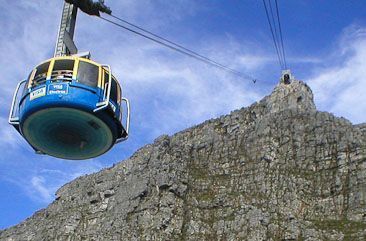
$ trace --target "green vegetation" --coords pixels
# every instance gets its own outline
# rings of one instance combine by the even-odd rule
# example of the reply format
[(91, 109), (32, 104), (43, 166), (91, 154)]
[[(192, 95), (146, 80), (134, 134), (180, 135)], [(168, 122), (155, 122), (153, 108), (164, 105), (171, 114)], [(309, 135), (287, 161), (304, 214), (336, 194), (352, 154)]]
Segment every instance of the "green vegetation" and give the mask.
[(322, 229), (328, 231), (334, 230), (340, 232), (344, 234), (344, 240), (354, 240), (354, 237), (351, 235), (355, 235), (358, 231), (359, 232), (366, 230), (366, 222), (358, 221), (354, 221), (348, 220), (342, 219), (344, 220), (311, 220), (318, 229)]

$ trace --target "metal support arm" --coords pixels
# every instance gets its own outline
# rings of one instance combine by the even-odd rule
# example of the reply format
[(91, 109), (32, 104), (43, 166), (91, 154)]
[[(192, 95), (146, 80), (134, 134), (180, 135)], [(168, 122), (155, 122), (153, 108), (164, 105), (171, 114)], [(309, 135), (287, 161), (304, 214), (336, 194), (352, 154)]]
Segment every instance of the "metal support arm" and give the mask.
[(125, 129), (126, 133), (126, 137), (120, 138), (116, 140), (116, 143), (119, 143), (128, 139), (129, 134), (130, 122), (130, 103), (128, 99), (126, 98), (122, 98), (122, 102), (125, 102), (127, 107), (127, 115)]
[[(8, 120), (9, 124), (14, 125), (19, 125), (19, 119), (18, 112), (15, 117), (14, 115), (14, 107), (17, 105), (19, 105), (19, 103), (16, 103), (19, 90), (22, 85), (26, 83), (27, 80), (21, 80), (17, 85), (16, 89), (15, 89), (12, 101), (11, 108), (9, 113), (9, 117)], [(16, 110), (19, 112), (19, 111), (18, 107)]]
[(61, 20), (55, 49), (54, 57), (76, 54), (77, 52), (77, 48), (74, 42), (73, 43), (73, 38), (75, 29), (77, 13), (77, 7), (67, 2), (65, 2), (63, 8)]

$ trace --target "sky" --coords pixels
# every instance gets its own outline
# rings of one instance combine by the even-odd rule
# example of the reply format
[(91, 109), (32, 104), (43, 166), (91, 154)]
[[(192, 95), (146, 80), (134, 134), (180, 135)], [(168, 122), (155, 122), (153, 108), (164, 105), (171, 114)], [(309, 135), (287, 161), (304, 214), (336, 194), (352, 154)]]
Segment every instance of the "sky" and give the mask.
[[(256, 84), (177, 53), (94, 17), (88, 16), (79, 11), (74, 41), (80, 51), (91, 51), (92, 57), (97, 62), (110, 64), (123, 89), (123, 95), (130, 100), (132, 109), (130, 138), (100, 157), (83, 161), (69, 161), (42, 155), (36, 155), (23, 139), (7, 121), (13, 92), (18, 82), (26, 77), (35, 66), (53, 55), (63, 3), (61, 0), (0, 0), (0, 68), (2, 73), (0, 103), (0, 229), (10, 227), (24, 220), (38, 210), (47, 207), (54, 199), (56, 190), (79, 176), (96, 172), (128, 158), (138, 149), (164, 134), (170, 135), (189, 127), (249, 105), (259, 100), (270, 93), (279, 80), (281, 73), (265, 13), (263, 2), (259, 0), (135, 0), (105, 1), (115, 15), (239, 71), (258, 79)], [(287, 63), (295, 77), (305, 82), (312, 88), (318, 110), (330, 112), (339, 117), (343, 117), (355, 124), (366, 122), (366, 35), (366, 1), (316, 0), (278, 0)]]

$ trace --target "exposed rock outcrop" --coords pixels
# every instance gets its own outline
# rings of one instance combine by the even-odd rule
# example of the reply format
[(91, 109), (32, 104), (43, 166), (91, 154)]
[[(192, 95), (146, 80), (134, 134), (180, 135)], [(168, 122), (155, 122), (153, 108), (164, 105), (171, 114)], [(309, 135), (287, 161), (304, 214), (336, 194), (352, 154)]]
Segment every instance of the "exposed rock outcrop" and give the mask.
[(271, 95), (249, 107), (201, 124), (171, 136), (160, 136), (155, 142), (140, 149), (128, 160), (94, 174), (81, 177), (60, 188), (53, 203), (18, 225), (0, 232), (0, 240), (234, 240), (366, 240), (366, 125), (355, 126), (347, 120), (316, 110), (310, 88), (298, 80), (288, 85), (281, 83), (276, 87)]

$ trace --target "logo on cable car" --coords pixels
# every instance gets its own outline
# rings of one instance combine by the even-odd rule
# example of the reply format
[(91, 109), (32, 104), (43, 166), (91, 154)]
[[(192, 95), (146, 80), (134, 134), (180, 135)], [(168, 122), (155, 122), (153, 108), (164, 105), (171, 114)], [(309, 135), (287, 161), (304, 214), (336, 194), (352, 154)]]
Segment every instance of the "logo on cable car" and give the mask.
[(42, 88), (37, 89), (31, 92), (30, 95), (30, 100), (34, 100), (35, 99), (46, 95), (46, 87), (42, 87)]
[(68, 84), (50, 84), (48, 87), (48, 93), (49, 95), (56, 94), (68, 94)]

